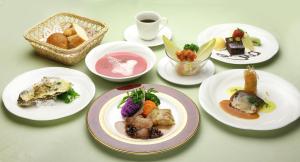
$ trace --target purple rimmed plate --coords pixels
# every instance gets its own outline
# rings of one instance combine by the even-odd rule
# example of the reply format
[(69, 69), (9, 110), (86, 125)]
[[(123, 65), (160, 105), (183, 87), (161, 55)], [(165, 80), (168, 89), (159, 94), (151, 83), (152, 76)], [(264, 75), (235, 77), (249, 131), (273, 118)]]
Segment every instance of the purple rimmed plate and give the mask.
[[(87, 115), (87, 125), (90, 133), (96, 140), (111, 149), (122, 152), (132, 154), (151, 154), (158, 153), (173, 149), (184, 144), (186, 142), (195, 134), (198, 129), (200, 119), (200, 115), (197, 107), (191, 99), (182, 93), (174, 89), (165, 86), (152, 84), (135, 84), (114, 89), (100, 96), (92, 105)], [(124, 133), (122, 133), (116, 124), (117, 123), (124, 120), (121, 115), (120, 111), (117, 107), (121, 99), (125, 96), (127, 91), (130, 91), (135, 88), (144, 86), (147, 89), (154, 88), (158, 91), (157, 95), (161, 101), (160, 108), (165, 108), (170, 109), (176, 124), (167, 130), (162, 137), (151, 139), (134, 139), (129, 137)]]

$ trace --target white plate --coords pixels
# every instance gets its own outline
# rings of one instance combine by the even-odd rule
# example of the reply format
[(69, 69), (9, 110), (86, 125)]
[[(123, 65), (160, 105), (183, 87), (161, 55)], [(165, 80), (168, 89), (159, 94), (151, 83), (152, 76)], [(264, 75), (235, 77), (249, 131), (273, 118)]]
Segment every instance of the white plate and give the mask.
[(158, 65), (157, 70), (160, 76), (166, 80), (172, 83), (174, 83), (180, 85), (195, 85), (199, 84), (204, 80), (209, 77), (213, 75), (215, 71), (215, 67), (212, 61), (208, 60), (207, 62), (200, 71), (200, 72), (194, 75), (190, 76), (182, 76), (177, 73), (175, 69), (175, 67), (171, 61), (168, 57), (165, 57), (161, 59)]
[(260, 117), (257, 119), (247, 120), (249, 119), (242, 119), (231, 115), (223, 111), (219, 105), (220, 100), (229, 99), (230, 95), (225, 92), (231, 87), (238, 86), (243, 86), (244, 82), (243, 77), (244, 69), (237, 69), (235, 70), (230, 70), (219, 73), (209, 78), (203, 82), (199, 90), (199, 100), (202, 107), (206, 112), (219, 121), (230, 126), (242, 129), (255, 130), (268, 130), (277, 129), (285, 126), (299, 118), (300, 114), (300, 94), (296, 87), (291, 84), (283, 79), (273, 74), (262, 71), (256, 70), (259, 77), (258, 84), (258, 96), (265, 96), (267, 92), (269, 96), (268, 98), (276, 104), (275, 110), (269, 113), (259, 112)]
[[(206, 29), (198, 35), (198, 36), (197, 40), (198, 44), (202, 44), (207, 41), (211, 39), (216, 37), (220, 37), (225, 39), (227, 37), (231, 37), (233, 31), (237, 28), (239, 28), (247, 32), (250, 36), (259, 38), (262, 42), (262, 46), (255, 46), (255, 50), (256, 52), (260, 52), (261, 54), (253, 56), (250, 56), (249, 54), (230, 56), (230, 55), (227, 50), (219, 51), (217, 51), (213, 50), (211, 57), (219, 61), (231, 64), (251, 64), (260, 63), (266, 61), (270, 59), (277, 53), (279, 49), (279, 45), (275, 37), (270, 33), (269, 32), (257, 27), (251, 25), (235, 23), (232, 23), (228, 24), (222, 24), (213, 26)], [(246, 52), (248, 52), (247, 49)], [(251, 57), (246, 57), (249, 56)]]
[(136, 25), (130, 25), (124, 32), (124, 39), (131, 42), (134, 42), (145, 45), (145, 46), (152, 47), (156, 46), (161, 45), (163, 44), (162, 35), (164, 35), (169, 39), (173, 38), (172, 37), (172, 33), (171, 30), (167, 26), (163, 27), (156, 38), (152, 40), (147, 41), (145, 40), (140, 39), (138, 33)]
[[(96, 47), (89, 52), (86, 57), (85, 60), (86, 65), (91, 72), (107, 80), (115, 82), (124, 82), (136, 79), (136, 78), (140, 77), (150, 71), (153, 67), (156, 62), (156, 56), (151, 49), (147, 47), (137, 43), (131, 42), (121, 41), (118, 41), (114, 42), (102, 44)], [(101, 74), (96, 71), (96, 67), (95, 66), (98, 60), (102, 57), (109, 53), (114, 52), (119, 52), (117, 51), (122, 51), (131, 52), (136, 54), (142, 57), (146, 60), (147, 64), (147, 69), (141, 73), (132, 76), (124, 77), (113, 77)]]
[[(2, 99), (7, 110), (13, 114), (20, 117), (33, 120), (37, 120), (41, 121), (52, 120), (62, 118), (76, 113), (86, 107), (93, 98), (95, 94), (95, 86), (91, 79), (86, 75), (80, 71), (74, 70), (68, 68), (56, 67), (48, 67), (34, 70), (24, 73), (18, 76), (9, 83), (4, 90), (2, 95)], [(18, 106), (17, 101), (19, 94), (24, 90), (30, 87), (35, 83), (39, 82), (44, 76), (55, 77), (59, 77), (63, 79), (72, 83), (75, 91), (79, 93), (80, 96), (72, 102), (68, 104), (66, 104), (60, 101), (56, 102), (52, 105), (45, 105), (35, 106), (24, 108)]]

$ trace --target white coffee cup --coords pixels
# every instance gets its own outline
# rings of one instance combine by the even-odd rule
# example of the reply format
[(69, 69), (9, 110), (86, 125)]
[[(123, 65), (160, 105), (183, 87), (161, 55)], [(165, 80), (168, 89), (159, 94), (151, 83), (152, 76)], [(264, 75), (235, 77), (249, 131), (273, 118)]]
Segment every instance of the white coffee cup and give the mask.
[(138, 32), (140, 38), (144, 40), (152, 40), (156, 38), (160, 30), (162, 30), (167, 24), (167, 20), (165, 17), (161, 17), (157, 12), (151, 11), (144, 11), (137, 13), (135, 19), (136, 17), (136, 24)]

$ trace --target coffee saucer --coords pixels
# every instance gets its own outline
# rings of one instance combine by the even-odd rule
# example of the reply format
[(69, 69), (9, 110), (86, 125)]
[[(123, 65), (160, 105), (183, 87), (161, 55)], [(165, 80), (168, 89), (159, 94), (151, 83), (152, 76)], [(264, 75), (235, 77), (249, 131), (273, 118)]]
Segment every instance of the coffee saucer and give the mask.
[(145, 40), (140, 39), (138, 34), (137, 27), (136, 25), (132, 25), (125, 29), (124, 34), (124, 39), (127, 41), (139, 43), (144, 45), (150, 47), (158, 46), (163, 44), (162, 35), (164, 35), (169, 39), (173, 38), (172, 37), (172, 32), (169, 27), (166, 26), (162, 28), (158, 35), (155, 39), (147, 41)]
[(157, 69), (158, 74), (164, 79), (172, 83), (179, 85), (189, 86), (193, 85), (197, 85), (201, 83), (204, 80), (208, 78), (213, 75), (214, 75), (215, 71), (215, 67), (212, 61), (210, 60), (207, 61), (207, 62), (200, 70), (197, 74), (189, 76), (182, 76), (177, 73), (174, 66), (168, 57), (164, 57), (159, 61)]

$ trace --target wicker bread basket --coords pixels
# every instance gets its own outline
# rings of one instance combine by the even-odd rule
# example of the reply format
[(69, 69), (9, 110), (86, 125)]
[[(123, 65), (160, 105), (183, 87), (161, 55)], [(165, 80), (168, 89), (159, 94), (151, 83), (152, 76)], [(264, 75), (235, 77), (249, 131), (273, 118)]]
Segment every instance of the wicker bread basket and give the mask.
[[(35, 26), (28, 30), (24, 35), (25, 39), (29, 41), (29, 42), (39, 55), (64, 64), (67, 65), (73, 65), (81, 61), (92, 48), (101, 43), (104, 36), (108, 29), (107, 24), (93, 20), (83, 17), (69, 13), (59, 13), (53, 16), (52, 16)], [(75, 23), (79, 25), (87, 31), (89, 39), (80, 45), (75, 48), (71, 49), (65, 49), (46, 43), (45, 33), (45, 29), (54, 30), (55, 27), (60, 26), (62, 30), (66, 24), (70, 24)]]

